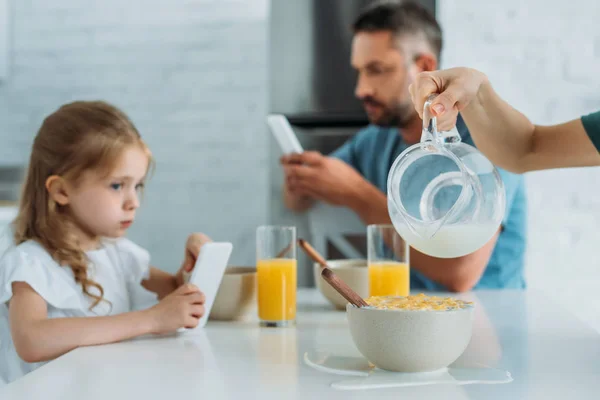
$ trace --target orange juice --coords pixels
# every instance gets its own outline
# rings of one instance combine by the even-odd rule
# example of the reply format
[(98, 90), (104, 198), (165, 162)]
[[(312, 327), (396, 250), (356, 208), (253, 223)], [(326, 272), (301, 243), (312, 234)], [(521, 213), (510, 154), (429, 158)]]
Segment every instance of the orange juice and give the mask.
[(267, 259), (257, 261), (258, 303), (258, 310), (259, 318), (263, 321), (287, 321), (294, 320), (296, 315), (297, 268), (297, 261), (294, 259)]
[(410, 287), (410, 273), (409, 264), (391, 261), (382, 261), (380, 262), (373, 262), (368, 265), (369, 273), (369, 282), (370, 296), (408, 296)]

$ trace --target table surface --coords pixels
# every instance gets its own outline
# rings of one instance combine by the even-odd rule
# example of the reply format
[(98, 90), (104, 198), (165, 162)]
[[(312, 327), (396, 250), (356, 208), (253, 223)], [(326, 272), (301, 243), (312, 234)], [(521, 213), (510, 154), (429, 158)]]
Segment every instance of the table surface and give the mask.
[(418, 398), (435, 399), (529, 399), (566, 398), (574, 395), (579, 399), (598, 399), (600, 394), (600, 335), (569, 313), (553, 300), (537, 292), (513, 291), (480, 291), (459, 296), (477, 303), (472, 341), (455, 365), (485, 365), (510, 372), (514, 381), (504, 384), (432, 385), (347, 391), (332, 388), (330, 384), (349, 378), (316, 370), (305, 364), (304, 356), (307, 352), (326, 351), (331, 355), (360, 356), (352, 342), (344, 312), (335, 311), (315, 289), (300, 289), (298, 296), (297, 326), (289, 328), (260, 328), (255, 319), (238, 322), (210, 322), (197, 334), (180, 334), (161, 337), (143, 338), (115, 344), (76, 349), (0, 390), (0, 399), (61, 400), (166, 399), (174, 395), (179, 399), (299, 398), (356, 399)]

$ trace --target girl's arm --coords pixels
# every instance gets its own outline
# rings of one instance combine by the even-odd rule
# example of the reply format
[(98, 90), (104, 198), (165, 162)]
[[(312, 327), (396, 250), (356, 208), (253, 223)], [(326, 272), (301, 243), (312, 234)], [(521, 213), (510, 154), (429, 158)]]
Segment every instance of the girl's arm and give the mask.
[(14, 282), (12, 285), (13, 295), (9, 303), (9, 313), (11, 333), (17, 353), (24, 361), (32, 363), (46, 361), (56, 358), (78, 347), (112, 343), (151, 333), (162, 333), (171, 332), (181, 327), (194, 327), (203, 313), (204, 296), (194, 285), (185, 285), (154, 307), (147, 310), (130, 312), (113, 316), (97, 317), (47, 318), (47, 302), (25, 282)]
[(142, 281), (142, 286), (146, 289), (157, 294), (159, 299), (162, 299), (171, 293), (184, 283), (180, 272), (176, 275), (170, 274), (155, 267), (150, 267), (150, 272), (149, 279)]
[(200, 233), (193, 233), (188, 238), (186, 242), (184, 260), (181, 267), (175, 275), (170, 274), (158, 268), (154, 267), (150, 267), (150, 277), (146, 280), (142, 281), (142, 286), (148, 290), (157, 294), (159, 299), (164, 298), (183, 284), (183, 277), (184, 271), (187, 273), (191, 272), (201, 249), (204, 244), (212, 241), (207, 235)]

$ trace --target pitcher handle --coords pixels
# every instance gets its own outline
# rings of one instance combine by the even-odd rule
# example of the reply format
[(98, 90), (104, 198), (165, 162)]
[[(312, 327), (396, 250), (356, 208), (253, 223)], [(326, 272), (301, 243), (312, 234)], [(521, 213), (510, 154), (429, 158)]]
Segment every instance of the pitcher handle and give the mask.
[(443, 133), (437, 130), (437, 118), (433, 114), (431, 110), (431, 104), (438, 94), (431, 94), (427, 99), (424, 105), (423, 116), (423, 122), (421, 142), (433, 142), (438, 145), (442, 145), (448, 143), (456, 143), (461, 141), (460, 135), (455, 127), (451, 130)]
[(431, 94), (427, 99), (424, 105), (423, 114), (423, 124), (422, 131), (421, 142), (432, 141), (441, 144), (440, 136), (437, 130), (437, 118), (432, 114), (431, 109), (431, 105), (432, 101), (436, 98), (437, 94)]

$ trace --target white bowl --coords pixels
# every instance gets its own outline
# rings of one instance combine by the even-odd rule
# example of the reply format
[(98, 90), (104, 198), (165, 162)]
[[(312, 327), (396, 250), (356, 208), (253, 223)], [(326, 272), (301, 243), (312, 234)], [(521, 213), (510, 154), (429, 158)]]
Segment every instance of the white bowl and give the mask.
[(358, 308), (348, 303), (346, 309), (351, 335), (356, 346), (363, 356), (378, 368), (396, 372), (417, 372), (434, 371), (447, 367), (459, 358), (471, 340), (474, 306), (471, 305), (465, 308), (446, 311), (412, 310), (396, 310), (369, 308)]
[[(357, 293), (364, 298), (368, 297), (369, 293), (369, 278), (367, 265), (367, 261), (363, 259), (345, 259), (341, 260), (327, 260), (327, 263), (334, 273)], [(319, 264), (315, 263), (313, 268), (314, 272), (315, 285), (328, 301), (339, 310), (344, 310), (348, 302), (320, 276), (321, 268)]]
[(228, 267), (226, 270), (219, 288), (209, 316), (209, 320), (236, 320), (245, 318), (255, 309), (257, 292), (256, 287), (256, 267)]

